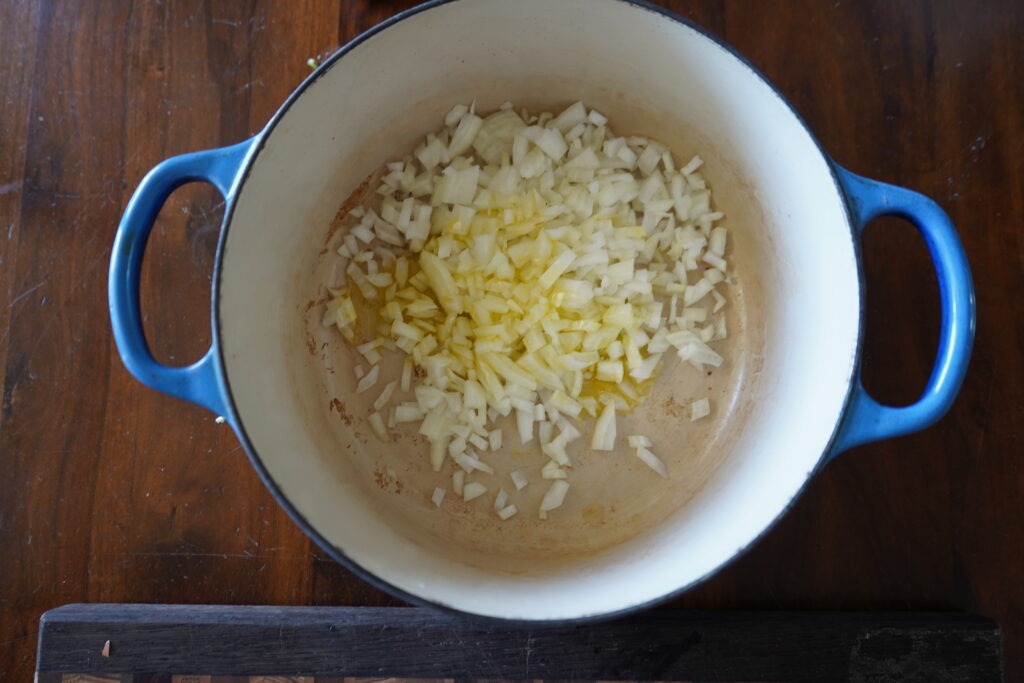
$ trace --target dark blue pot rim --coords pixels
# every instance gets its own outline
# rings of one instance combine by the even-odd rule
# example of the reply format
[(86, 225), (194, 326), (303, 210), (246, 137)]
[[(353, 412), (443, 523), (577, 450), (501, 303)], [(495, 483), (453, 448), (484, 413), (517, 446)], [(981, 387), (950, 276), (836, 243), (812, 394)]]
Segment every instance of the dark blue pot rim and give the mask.
[[(264, 484), (278, 502), (305, 533), (328, 555), (363, 580), (381, 590), (412, 604), (434, 608), (450, 614), (487, 623), (528, 627), (550, 627), (608, 621), (651, 608), (673, 599), (702, 583), (732, 564), (769, 533), (793, 506), (813, 478), (829, 461), (852, 396), (859, 370), (863, 341), (864, 279), (859, 277), (859, 310), (854, 362), (851, 366), (843, 407), (829, 440), (816, 464), (808, 473), (803, 483), (786, 505), (757, 535), (725, 561), (702, 576), (655, 599), (615, 611), (571, 618), (535, 620), (504, 618), (465, 611), (415, 595), (382, 579), (363, 567), (324, 538), (280, 490), (261, 460), (236, 410), (230, 379), (226, 374), (220, 327), (219, 295), (225, 246), (237, 199), (257, 157), (276, 126), (299, 97), (333, 65), (365, 41), (396, 24), (426, 11), (463, 0), (431, 0), (400, 13), (364, 32), (332, 54), (321, 66), (293, 91), (256, 138), (253, 149), (249, 152), (226, 208), (217, 248), (212, 293), (212, 341), (218, 355), (218, 369), (226, 395), (230, 419), (245, 451)], [(615, 0), (642, 10), (655, 13), (695, 31), (732, 55), (769, 87), (805, 130), (826, 163), (838, 194), (843, 200), (858, 273), (862, 273), (862, 253), (849, 201), (838, 176), (835, 165), (807, 124), (780, 90), (755, 66), (734, 48), (702, 27), (646, 0)]]

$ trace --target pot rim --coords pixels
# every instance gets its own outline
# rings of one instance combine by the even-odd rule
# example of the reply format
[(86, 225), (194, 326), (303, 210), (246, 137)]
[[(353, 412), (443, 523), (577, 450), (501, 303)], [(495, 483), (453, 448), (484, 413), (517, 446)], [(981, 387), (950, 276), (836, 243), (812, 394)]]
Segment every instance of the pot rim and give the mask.
[(850, 405), (860, 368), (864, 335), (865, 290), (862, 251), (849, 198), (843, 188), (835, 163), (802, 117), (774, 83), (738, 50), (703, 27), (647, 0), (612, 0), (642, 11), (652, 12), (692, 30), (713, 43), (739, 61), (757, 78), (767, 85), (805, 131), (826, 163), (837, 193), (842, 201), (858, 275), (858, 307), (854, 356), (846, 382), (846, 392), (838, 418), (820, 456), (785, 506), (747, 543), (739, 548), (726, 560), (704, 574), (654, 599), (617, 610), (556, 619), (531, 619), (509, 618), (473, 612), (419, 596), (388, 582), (365, 568), (327, 540), (296, 508), (279, 488), (260, 458), (238, 414), (220, 340), (220, 289), (225, 245), (239, 194), (268, 138), (294, 103), (338, 61), (365, 41), (400, 22), (432, 9), (466, 0), (429, 0), (401, 12), (370, 28), (340, 47), (300, 84), (293, 91), (256, 136), (237, 175), (226, 206), (216, 250), (211, 297), (211, 328), (212, 346), (216, 350), (217, 372), (231, 423), (252, 465), (273, 497), (305, 534), (334, 560), (377, 589), (415, 605), (438, 609), (446, 613), (489, 623), (527, 627), (568, 625), (608, 621), (662, 604), (703, 583), (733, 563), (767, 535), (791, 509), (811, 481), (830, 460)]

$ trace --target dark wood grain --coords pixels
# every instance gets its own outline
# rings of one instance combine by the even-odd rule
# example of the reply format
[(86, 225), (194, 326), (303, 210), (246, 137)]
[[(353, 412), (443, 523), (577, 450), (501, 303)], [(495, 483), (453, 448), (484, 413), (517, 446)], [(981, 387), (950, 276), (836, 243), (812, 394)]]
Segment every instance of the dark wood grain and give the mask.
[[(962, 614), (802, 612), (651, 612), (634, 618), (595, 625), (531, 629), (479, 623), (425, 609), (112, 605), (69, 605), (44, 614), (40, 627), (38, 671), (101, 674), (165, 673), (249, 676), (253, 675), (554, 680), (860, 681), (876, 680), (989, 682), (1002, 680), (999, 631), (994, 622)], [(109, 657), (101, 654), (106, 642), (110, 643)]]
[[(382, 605), (398, 604), (322, 557), (265, 492), (231, 433), (203, 410), (145, 389), (126, 374), (113, 349), (106, 310), (106, 267), (115, 226), (131, 191), (148, 168), (169, 155), (238, 141), (258, 130), (307, 72), (306, 58), (323, 54), (411, 3), (380, 0), (151, 1), (11, 0), (0, 3), (0, 364), (3, 384), (0, 441), (0, 678), (28, 680), (39, 614), (54, 606), (76, 601)], [(890, 0), (840, 1), (681, 0), (664, 3), (731, 42), (781, 87), (836, 159), (854, 171), (913, 188), (937, 198), (958, 225), (975, 273), (979, 313), (976, 352), (961, 396), (949, 417), (927, 432), (857, 449), (828, 466), (779, 525), (747, 555), (673, 603), (677, 608), (966, 609), (998, 620), (1004, 629), (1009, 680), (1024, 680), (1024, 434), (1024, 299), (1024, 40), (1024, 5), (1017, 0)], [(934, 277), (919, 238), (903, 224), (880, 220), (865, 240), (869, 296), (866, 382), (882, 399), (910, 400), (923, 384), (934, 354), (937, 319)], [(145, 266), (143, 291), (148, 330), (160, 358), (182, 363), (199, 355), (209, 337), (206, 301), (220, 201), (208, 188), (180, 190), (162, 214)]]

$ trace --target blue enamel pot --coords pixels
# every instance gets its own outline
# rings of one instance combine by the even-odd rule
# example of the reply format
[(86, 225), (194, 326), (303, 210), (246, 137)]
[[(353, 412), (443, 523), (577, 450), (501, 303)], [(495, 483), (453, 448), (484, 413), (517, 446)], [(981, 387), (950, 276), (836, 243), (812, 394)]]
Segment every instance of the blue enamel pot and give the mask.
[[(854, 175), (829, 157), (781, 94), (738, 53), (688, 22), (644, 3), (624, 0), (448, 0), (423, 4), (365, 33), (330, 57), (297, 89), (259, 134), (243, 143), (163, 160), (144, 178), (127, 207), (115, 241), (108, 285), (113, 331), (124, 365), (145, 385), (205, 407), (232, 426), (267, 486), (293, 518), (327, 553), (369, 581), (403, 598), (481, 617), (530, 622), (557, 622), (605, 617), (659, 602), (706, 578), (748, 548), (786, 511), (811, 477), (833, 457), (855, 446), (924, 429), (947, 413), (965, 376), (974, 334), (975, 303), (969, 265), (952, 223), (935, 202), (915, 192)], [(336, 275), (336, 214), (342, 203), (384, 162), (405, 155), (457, 103), (474, 101), (481, 112), (510, 101), (533, 110), (559, 109), (578, 99), (606, 114), (617, 132), (660, 140), (683, 159), (697, 153), (730, 237), (727, 363), (711, 377), (695, 376), (689, 367), (666, 367), (644, 405), (624, 420), (624, 429), (649, 435), (674, 476), (659, 482), (624, 450), (601, 457), (582, 452), (565, 507), (545, 523), (526, 513), (503, 523), (457, 501), (435, 508), (430, 493), (451, 481), (451, 471), (433, 472), (421, 442), (409, 434), (386, 443), (374, 438), (366, 422), (376, 392), (355, 393), (357, 354), (321, 323), (326, 287)], [(885, 406), (870, 397), (859, 381), (864, 312), (860, 238), (866, 223), (881, 215), (899, 215), (916, 226), (931, 252), (941, 299), (942, 321), (935, 365), (923, 394), (909, 406)], [(156, 363), (145, 341), (139, 304), (139, 276), (147, 238), (160, 207), (175, 188), (197, 179), (213, 184), (227, 199), (211, 295), (212, 348), (187, 368)], [(678, 411), (695, 389), (712, 394), (713, 415), (694, 423)], [(498, 473), (529, 466), (533, 455), (508, 447), (492, 456)], [(535, 509), (540, 486), (521, 491), (522, 509)]]

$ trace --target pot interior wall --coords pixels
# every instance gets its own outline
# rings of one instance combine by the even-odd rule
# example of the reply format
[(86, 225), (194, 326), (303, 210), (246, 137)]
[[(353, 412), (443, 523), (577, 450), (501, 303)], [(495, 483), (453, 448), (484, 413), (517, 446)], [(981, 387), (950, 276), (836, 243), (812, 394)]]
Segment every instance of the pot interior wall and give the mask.
[[(460, 0), (413, 15), (360, 43), (306, 88), (270, 132), (237, 199), (221, 264), (218, 312), (225, 364), (241, 427), (280, 493), (325, 540), (356, 563), (404, 591), (470, 612), (523, 619), (568, 618), (619, 610), (659, 597), (712, 571), (750, 541), (783, 510), (817, 463), (840, 415), (855, 357), (859, 304), (854, 245), (827, 162), (786, 105), (744, 65), (708, 38), (660, 14), (616, 0), (541, 1)], [(700, 153), (717, 208), (726, 212), (734, 283), (729, 290), (727, 364), (707, 377), (686, 366), (669, 365), (642, 408), (620, 422), (620, 434), (646, 433), (674, 475), (662, 481), (626, 451), (600, 455), (581, 448), (566, 506), (542, 524), (534, 514), (544, 487), (536, 484), (517, 495), (521, 515), (501, 524), (487, 511), (492, 495), (467, 505), (451, 499), (438, 512), (428, 500), (435, 485), (447, 488), (451, 470), (435, 476), (426, 461), (426, 444), (398, 431), (392, 443), (379, 443), (364, 421), (376, 392), (355, 396), (351, 364), (357, 360), (335, 332), (320, 325), (324, 287), (335, 280), (336, 211), (382, 163), (405, 154), (456, 103), (474, 100), (484, 113), (511, 99), (518, 107), (555, 110), (578, 99), (606, 114), (617, 133), (645, 135), (670, 145), (681, 162)], [(506, 431), (506, 449), (491, 459), (499, 471), (538, 470), (543, 460)], [(712, 418), (691, 424), (684, 406), (710, 390), (714, 407)]]

